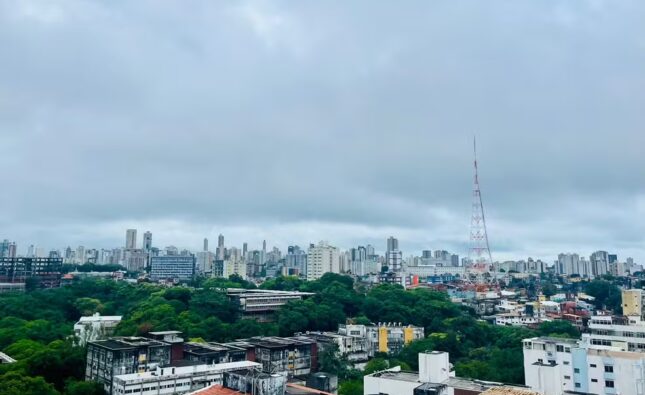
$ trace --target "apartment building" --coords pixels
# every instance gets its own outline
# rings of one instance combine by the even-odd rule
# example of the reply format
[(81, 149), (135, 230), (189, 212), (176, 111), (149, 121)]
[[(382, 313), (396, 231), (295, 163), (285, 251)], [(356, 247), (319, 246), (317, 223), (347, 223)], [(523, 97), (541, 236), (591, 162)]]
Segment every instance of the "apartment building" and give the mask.
[(637, 316), (643, 318), (645, 315), (645, 291), (641, 289), (630, 289), (628, 290), (623, 290), (621, 293), (623, 312), (625, 316), (633, 317)]
[(639, 316), (632, 316), (628, 317), (622, 316), (592, 316), (588, 323), (589, 332), (582, 335), (583, 340), (589, 344), (597, 348), (616, 349), (623, 351), (640, 352), (645, 352), (645, 322), (641, 320)]
[(411, 325), (404, 325), (400, 323), (379, 323), (376, 325), (354, 325), (356, 324), (339, 325), (338, 333), (342, 335), (360, 337), (366, 339), (367, 352), (369, 357), (373, 357), (378, 352), (384, 352), (390, 354), (396, 354), (406, 345), (413, 341), (425, 338), (424, 328)]
[(242, 361), (218, 364), (209, 364), (181, 367), (168, 367), (164, 368), (158, 367), (151, 371), (140, 373), (134, 373), (115, 376), (111, 395), (164, 395), (179, 394), (198, 390), (213, 385), (222, 385), (224, 381), (224, 374), (228, 372), (241, 372), (245, 375), (252, 371), (260, 369), (260, 364), (249, 361)]
[(102, 382), (107, 393), (112, 393), (114, 376), (135, 373), (142, 373), (160, 367), (170, 366), (171, 360), (171, 344), (161, 341), (140, 337), (122, 337), (88, 342), (87, 350), (85, 380)]
[(523, 343), (525, 382), (528, 387), (545, 395), (582, 394), (605, 394), (642, 395), (644, 391), (645, 367), (645, 354), (633, 352), (621, 351), (616, 348), (610, 349), (606, 347), (598, 348), (581, 341), (570, 339), (551, 338), (539, 337), (540, 338), (525, 339)]
[(28, 278), (36, 279), (40, 288), (55, 288), (60, 287), (62, 274), (62, 266), (63, 260), (59, 258), (25, 257), (2, 257), (0, 260), (0, 283), (25, 283)]
[(264, 372), (273, 374), (276, 373), (283, 373), (290, 377), (307, 375), (317, 370), (317, 357), (318, 353), (317, 344), (315, 340), (305, 336), (296, 336), (292, 337), (256, 337), (238, 340), (223, 345), (240, 348), (245, 350), (247, 354), (247, 359), (253, 361), (260, 363)]
[(367, 339), (366, 337), (354, 336), (350, 336), (332, 332), (307, 332), (302, 335), (315, 340), (318, 346), (318, 351), (320, 352), (331, 345), (334, 344), (338, 346), (338, 353), (344, 357), (357, 368), (365, 364), (369, 358), (369, 351)]
[(190, 342), (183, 345), (184, 360), (206, 364), (217, 364), (222, 363), (243, 361), (247, 359), (247, 353), (244, 348), (215, 342), (199, 343)]

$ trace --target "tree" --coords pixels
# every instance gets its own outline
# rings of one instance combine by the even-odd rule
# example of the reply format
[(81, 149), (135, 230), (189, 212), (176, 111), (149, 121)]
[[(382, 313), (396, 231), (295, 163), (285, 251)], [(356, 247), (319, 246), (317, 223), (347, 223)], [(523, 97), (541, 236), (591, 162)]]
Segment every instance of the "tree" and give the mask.
[(363, 395), (363, 380), (352, 380), (346, 381), (341, 383), (338, 390), (338, 395)]
[(83, 316), (89, 316), (95, 313), (99, 312), (99, 313), (103, 310), (103, 306), (100, 300), (93, 298), (84, 297), (76, 300), (74, 304), (79, 313)]
[(621, 293), (619, 288), (611, 282), (606, 280), (601, 280), (595, 279), (587, 284), (585, 288), (586, 293), (594, 297), (594, 304), (597, 309), (601, 309), (606, 308), (611, 310), (616, 314), (622, 314)]
[(40, 288), (40, 281), (35, 277), (27, 277), (25, 281), (25, 290), (28, 292), (34, 291)]
[(553, 283), (549, 282), (546, 282), (542, 284), (542, 291), (543, 295), (549, 298), (557, 293), (557, 289)]
[(55, 390), (53, 386), (45, 381), (42, 377), (30, 377), (22, 374), (16, 371), (12, 371), (0, 376), (0, 388), (2, 395), (59, 395), (59, 392)]
[(58, 390), (62, 390), (65, 385), (65, 381), (69, 378), (83, 379), (84, 375), (85, 359), (85, 350), (80, 347), (76, 347), (69, 341), (63, 341), (59, 340), (51, 343), (45, 349), (41, 350), (30, 357), (26, 360), (26, 371), (32, 376), (41, 376), (48, 382), (53, 384)]
[(359, 316), (354, 319), (354, 323), (358, 325), (370, 325), (371, 323), (371, 321), (366, 316), (362, 315), (360, 316)]
[(71, 380), (67, 382), (65, 388), (64, 395), (104, 395), (105, 393), (104, 389), (102, 384), (96, 382), (90, 381), (79, 381)]
[(563, 320), (555, 320), (541, 323), (538, 329), (541, 336), (563, 337), (570, 338), (579, 338), (580, 334), (579, 330), (568, 322)]
[(335, 375), (342, 379), (345, 377), (348, 370), (348, 362), (340, 353), (338, 345), (336, 343), (332, 343), (325, 346), (323, 350), (319, 354), (319, 366), (321, 371)]
[(367, 362), (367, 363), (365, 367), (364, 372), (366, 375), (371, 374), (378, 371), (382, 371), (390, 368), (389, 361), (383, 358), (374, 358)]

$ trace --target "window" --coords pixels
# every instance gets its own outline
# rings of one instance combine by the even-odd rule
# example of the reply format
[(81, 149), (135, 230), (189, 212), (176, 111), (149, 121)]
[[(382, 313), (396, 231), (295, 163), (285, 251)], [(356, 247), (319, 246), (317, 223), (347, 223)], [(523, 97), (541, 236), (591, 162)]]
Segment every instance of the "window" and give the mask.
[(556, 351), (559, 352), (563, 352), (564, 350), (564, 346), (562, 345), (556, 345)]
[(596, 364), (590, 364), (591, 369), (592, 368), (595, 368), (596, 366)]
[(569, 365), (569, 361), (563, 361), (564, 366), (565, 365)]
[(606, 380), (605, 383), (605, 387), (610, 388), (614, 388), (614, 381), (612, 380)]
[(579, 368), (574, 368), (574, 373), (580, 373), (580, 372)]
[(581, 384), (579, 383), (575, 383), (575, 388), (580, 388), (581, 386)]
[(565, 347), (565, 351), (566, 353), (570, 353), (571, 352), (571, 348), (569, 347)]
[(593, 383), (597, 383), (599, 381), (596, 379), (591, 379), (592, 384)]
[(604, 371), (607, 373), (612, 373), (614, 372), (613, 367), (614, 366), (607, 365), (605, 366), (604, 367)]
[(538, 363), (542, 364), (543, 363), (543, 359), (539, 358), (538, 361)]
[(564, 379), (568, 380), (569, 378), (570, 380), (570, 376), (566, 375), (565, 374)]

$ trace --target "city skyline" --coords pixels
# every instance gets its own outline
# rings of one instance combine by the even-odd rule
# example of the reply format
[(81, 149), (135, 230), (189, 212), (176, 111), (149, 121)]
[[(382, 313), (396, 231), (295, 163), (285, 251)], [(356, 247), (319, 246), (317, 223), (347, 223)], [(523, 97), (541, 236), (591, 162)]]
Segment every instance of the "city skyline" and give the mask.
[[(186, 252), (199, 256), (202, 252), (209, 252), (213, 259), (225, 259), (223, 255), (226, 251), (236, 250), (236, 253), (244, 252), (241, 256), (246, 257), (245, 252), (260, 252), (266, 254), (268, 246), (266, 239), (262, 240), (261, 246), (248, 248), (248, 241), (240, 244), (228, 244), (224, 242), (225, 236), (219, 232), (217, 246), (212, 251), (208, 246), (208, 238), (202, 239), (202, 249), (168, 243), (159, 246), (152, 242), (153, 233), (148, 230), (141, 236), (141, 244), (138, 243), (137, 235), (138, 229), (125, 229), (126, 238), (125, 245), (106, 247), (83, 245), (73, 248), (70, 244), (65, 248), (57, 248), (47, 249), (36, 244), (26, 245), (22, 251), (14, 240), (4, 239), (0, 245), (8, 251), (12, 248), (14, 253), (8, 256), (44, 257), (55, 252), (59, 256), (65, 256), (65, 250), (77, 251), (81, 249), (85, 251), (93, 250), (97, 252), (102, 251), (111, 253), (121, 250), (120, 254), (134, 250), (149, 253), (154, 249), (162, 254), (166, 253), (168, 249), (172, 249), (174, 254)], [(417, 265), (416, 259), (425, 257), (429, 254), (448, 254), (448, 261), (451, 255), (455, 257), (457, 263), (453, 262), (449, 265), (456, 266), (464, 265), (464, 260), (471, 260), (468, 256), (459, 251), (449, 251), (440, 246), (434, 246), (418, 251), (400, 251), (398, 237), (388, 236), (384, 242), (367, 243), (363, 242), (347, 247), (338, 245), (325, 239), (303, 243), (290, 243), (286, 245), (273, 245), (272, 249), (285, 254), (293, 248), (298, 248), (305, 251), (310, 247), (316, 246), (322, 243), (337, 249), (340, 253), (352, 255), (355, 249), (367, 248), (382, 258), (384, 265), (398, 267), (400, 264), (390, 262), (391, 258), (401, 260), (407, 264)], [(596, 249), (589, 253), (577, 251), (563, 250), (554, 257), (523, 256), (495, 259), (494, 263), (522, 262), (527, 259), (542, 262), (553, 267), (556, 272), (578, 272), (571, 260), (568, 264), (569, 269), (563, 269), (562, 258), (571, 259), (571, 255), (583, 262), (585, 257), (589, 257), (593, 263), (595, 254), (601, 253), (605, 254), (605, 265), (610, 262), (611, 257), (617, 262), (633, 264), (643, 264), (630, 256), (623, 254), (619, 251), (606, 251), (602, 249)], [(415, 259), (415, 263), (407, 262), (408, 258)]]
[(468, 14), (456, 3), (333, 5), (267, 2), (227, 4), (204, 2), (190, 8), (169, 4), (151, 9), (134, 3), (0, 3), (0, 41), (5, 61), (0, 77), (0, 140), (4, 146), (0, 166), (8, 170), (3, 184), (13, 193), (0, 194), (2, 237), (16, 241), (20, 249), (35, 243), (47, 249), (81, 245), (109, 248), (122, 245), (122, 229), (152, 230), (155, 244), (184, 246), (199, 251), (204, 236), (213, 241), (222, 232), (233, 245), (260, 245), (264, 239), (281, 246), (327, 240), (342, 248), (381, 241), (393, 234), (399, 238), (402, 252), (441, 248), (466, 256), (471, 205), (471, 140), (477, 134), (480, 177), (493, 260), (530, 256), (551, 261), (561, 252), (590, 253), (600, 248), (645, 262), (645, 142), (643, 26), (638, 16), (645, 12), (643, 2), (559, 1), (546, 3), (468, 2)]

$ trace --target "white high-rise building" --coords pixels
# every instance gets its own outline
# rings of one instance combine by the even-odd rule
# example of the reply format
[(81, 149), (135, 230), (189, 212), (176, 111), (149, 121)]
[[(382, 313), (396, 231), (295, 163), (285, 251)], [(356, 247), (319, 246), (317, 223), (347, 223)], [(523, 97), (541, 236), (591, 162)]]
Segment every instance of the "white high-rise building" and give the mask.
[(398, 239), (390, 236), (387, 240), (386, 263), (390, 271), (397, 272), (402, 269), (402, 252), (399, 250)]
[(75, 261), (75, 263), (79, 264), (83, 264), (86, 263), (86, 251), (84, 246), (78, 246), (76, 250)]
[(214, 258), (215, 258), (214, 254), (208, 251), (201, 251), (196, 254), (196, 271), (200, 273), (208, 273), (212, 272), (213, 262)]
[(609, 261), (608, 252), (604, 251), (597, 251), (590, 255), (590, 260), (592, 269), (594, 276), (601, 276), (607, 274), (609, 271)]
[(137, 231), (136, 229), (127, 229), (126, 232), (126, 237), (125, 248), (128, 249), (136, 249)]
[(338, 248), (329, 245), (327, 242), (321, 241), (318, 245), (310, 247), (307, 254), (307, 280), (312, 281), (320, 278), (324, 274), (328, 272), (336, 273), (340, 273), (340, 256)]
[(581, 275), (580, 267), (579, 263), (580, 259), (578, 254), (562, 253), (558, 255), (558, 259), (556, 267), (556, 271), (560, 274), (567, 275), (575, 275), (573, 274)]
[(523, 340), (525, 383), (533, 390), (545, 395), (580, 394), (606, 394), (641, 395), (645, 393), (645, 354), (621, 351), (610, 347), (601, 348), (573, 339), (551, 338), (532, 338)]
[(225, 258), (225, 254), (224, 237), (221, 233), (218, 237), (218, 245), (216, 249), (216, 259), (219, 260), (224, 260)]
[[(150, 231), (146, 231), (143, 236), (143, 243), (142, 247), (144, 252), (148, 253), (151, 251), (152, 247), (152, 234)], [(136, 243), (136, 232), (135, 234), (135, 245)]]

